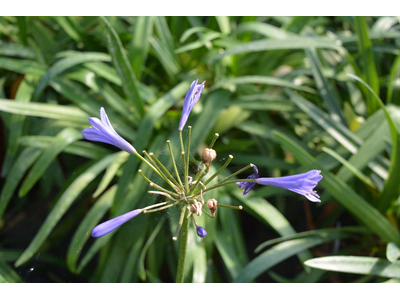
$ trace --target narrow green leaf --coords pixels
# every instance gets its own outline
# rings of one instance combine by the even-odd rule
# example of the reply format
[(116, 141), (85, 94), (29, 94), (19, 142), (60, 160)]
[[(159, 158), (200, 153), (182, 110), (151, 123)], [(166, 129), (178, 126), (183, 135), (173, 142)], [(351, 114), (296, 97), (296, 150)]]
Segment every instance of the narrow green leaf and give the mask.
[(127, 161), (129, 154), (130, 153), (124, 152), (125, 155), (120, 154), (122, 155), (115, 162), (108, 167), (101, 181), (93, 195), (94, 198), (98, 197), (108, 186), (109, 184), (112, 180), (121, 166), (121, 165)]
[(12, 58), (8, 58), (0, 57), (0, 69), (3, 69), (15, 72), (17, 73), (35, 75), (40, 76), (44, 74), (46, 72), (47, 68), (46, 66), (40, 63), (33, 61), (16, 59)]
[(333, 49), (340, 50), (340, 44), (338, 41), (331, 39), (318, 39), (301, 37), (297, 38), (290, 38), (283, 40), (278, 40), (266, 39), (254, 41), (235, 46), (227, 50), (223, 53), (215, 56), (214, 60), (218, 60), (225, 56), (230, 55), (234, 55), (238, 54), (258, 52), (271, 50), (294, 49), (303, 49), (313, 47), (318, 48)]
[(331, 256), (329, 257), (315, 258), (308, 261), (306, 263), (309, 267), (331, 271), (342, 272), (358, 274), (373, 275), (384, 277), (393, 278), (400, 278), (400, 262), (391, 263), (388, 261), (382, 259), (371, 257), (342, 256), (341, 256)]
[(211, 89), (216, 89), (220, 87), (232, 85), (253, 84), (262, 84), (276, 86), (286, 87), (314, 94), (317, 92), (310, 87), (297, 85), (289, 81), (274, 77), (262, 76), (244, 76), (240, 77), (223, 79), (217, 82)]
[(58, 134), (52, 143), (50, 144), (48, 149), (46, 149), (33, 166), (23, 183), (19, 191), (19, 197), (24, 197), (31, 189), (40, 178), (49, 166), (58, 155), (60, 153), (69, 145), (77, 140), (82, 138), (82, 133), (70, 128), (66, 128)]
[(12, 268), (6, 263), (0, 260), (0, 283), (23, 283), (23, 281), (20, 277), (14, 270), (13, 268)]
[(322, 151), (330, 155), (336, 159), (355, 175), (360, 180), (374, 189), (377, 190), (377, 188), (373, 182), (365, 175), (355, 167), (352, 164), (337, 153), (331, 149), (324, 147), (323, 146)]
[(67, 256), (67, 265), (70, 271), (75, 273), (77, 272), (76, 265), (81, 252), (85, 244), (89, 238), (91, 230), (95, 227), (110, 208), (111, 208), (117, 188), (117, 186), (113, 186), (99, 199), (96, 202), (81, 222), (72, 239), (68, 249)]
[(42, 152), (42, 150), (29, 147), (23, 150), (17, 159), (12, 166), (7, 175), (6, 180), (1, 192), (0, 199), (0, 220), (2, 220), (2, 217), (12, 196), (13, 196), (14, 192), (25, 173), (30, 167), (37, 159)]
[(324, 166), (320, 165), (317, 160), (313, 157), (304, 149), (286, 136), (275, 131), (273, 134), (284, 148), (291, 152), (301, 164), (308, 168), (317, 169), (321, 169), (321, 173), (324, 177), (320, 183), (340, 204), (359, 219), (359, 221), (363, 223), (382, 238), (389, 242), (392, 241), (400, 245), (400, 237), (399, 232), (395, 230), (388, 220), (376, 209), (357, 194), (344, 182), (339, 178), (328, 171), (325, 170)]
[(20, 257), (15, 264), (16, 266), (20, 266), (29, 260), (39, 249), (51, 232), (58, 222), (73, 203), (80, 194), (94, 178), (120, 156), (122, 151), (108, 156), (90, 167), (77, 177), (69, 186), (60, 197), (55, 205), (50, 212), (33, 240), (28, 247)]
[[(372, 48), (372, 43), (369, 36), (369, 31), (367, 23), (364, 16), (354, 17), (354, 24), (357, 35), (359, 52), (363, 62), (363, 67), (366, 78), (366, 82), (370, 85), (372, 89), (376, 94), (379, 98), (379, 81), (376, 69), (375, 63), (374, 52)], [(370, 115), (376, 111), (378, 107), (377, 103), (372, 99), (374, 97), (369, 93), (367, 93), (367, 107), (369, 115)]]
[(109, 21), (105, 18), (101, 17), (104, 25), (104, 29), (107, 41), (108, 50), (112, 58), (113, 63), (122, 81), (123, 87), (124, 92), (128, 99), (131, 105), (138, 111), (139, 115), (144, 115), (144, 105), (141, 97), (139, 93), (139, 85), (130, 63), (126, 54), (125, 50), (122, 45), (121, 40)]
[(152, 36), (153, 26), (155, 17), (151, 16), (139, 16), (134, 20), (136, 20), (128, 55), (130, 62), (131, 60), (132, 69), (138, 79), (140, 79), (142, 74), (143, 69), (148, 55), (149, 47), (149, 40)]
[(308, 237), (310, 238), (296, 239), (297, 240), (283, 242), (273, 247), (267, 251), (258, 256), (247, 265), (239, 274), (235, 279), (234, 282), (238, 283), (245, 282), (249, 282), (253, 280), (277, 264), (292, 256), (310, 248), (321, 244), (330, 241), (330, 238), (326, 238)]
[(308, 59), (309, 58), (314, 79), (320, 95), (326, 105), (332, 119), (337, 122), (346, 123), (342, 111), (342, 109), (339, 102), (331, 88), (328, 81), (322, 73), (322, 65), (318, 57), (316, 49), (312, 47), (312, 49), (305, 49)]
[(64, 58), (60, 60), (52, 66), (40, 80), (38, 84), (35, 89), (33, 96), (33, 100), (36, 101), (40, 96), (45, 88), (50, 82), (51, 80), (59, 74), (75, 66), (86, 62), (97, 61), (109, 61), (111, 60), (109, 55), (102, 53), (89, 52), (83, 53), (76, 52), (73, 56), (69, 56)]
[(215, 17), (218, 23), (220, 30), (224, 35), (228, 35), (231, 32), (230, 21), (228, 16), (217, 16)]
[(229, 243), (227, 236), (222, 232), (218, 231), (216, 236), (214, 240), (216, 246), (223, 260), (225, 265), (229, 272), (232, 278), (236, 278), (240, 272), (242, 268), (242, 264), (239, 259), (235, 251), (233, 246)]
[(52, 104), (36, 103), (21, 103), (14, 101), (6, 99), (0, 99), (0, 110), (5, 112), (23, 115), (32, 116), (62, 120), (73, 121), (78, 122), (83, 125), (87, 124), (87, 119), (89, 115), (82, 111), (82, 110), (75, 107)]
[(143, 247), (139, 258), (138, 267), (138, 274), (141, 279), (141, 280), (145, 281), (146, 279), (146, 273), (144, 265), (144, 261), (146, 256), (146, 254), (150, 246), (153, 242), (156, 237), (167, 219), (164, 216), (161, 220), (159, 220), (157, 225)]
[(395, 60), (393, 64), (391, 69), (390, 74), (388, 81), (387, 93), (387, 97), (386, 99), (388, 104), (393, 102), (394, 103), (398, 105), (400, 104), (400, 54)]
[(392, 142), (391, 161), (389, 172), (389, 176), (385, 183), (384, 189), (380, 196), (379, 203), (378, 207), (381, 212), (385, 212), (390, 206), (394, 200), (398, 198), (399, 192), (399, 186), (398, 184), (400, 176), (400, 138), (395, 125), (386, 107), (382, 101), (372, 88), (365, 82), (360, 78), (352, 74), (348, 74), (348, 76), (362, 83), (370, 91), (373, 98), (383, 110), (385, 114), (390, 129)]

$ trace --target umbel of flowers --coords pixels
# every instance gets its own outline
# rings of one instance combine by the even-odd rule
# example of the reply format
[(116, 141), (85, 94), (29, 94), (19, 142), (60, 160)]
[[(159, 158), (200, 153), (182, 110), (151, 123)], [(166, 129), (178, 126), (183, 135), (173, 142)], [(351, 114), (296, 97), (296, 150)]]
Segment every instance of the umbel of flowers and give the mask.
[[(142, 155), (129, 143), (120, 136), (114, 129), (104, 109), (100, 108), (100, 118), (89, 118), (91, 127), (83, 130), (83, 135), (87, 140), (111, 144), (127, 152), (136, 156), (150, 167), (156, 174), (162, 178), (171, 189), (164, 188), (156, 184), (144, 175), (141, 170), (138, 171), (154, 190), (148, 192), (152, 194), (157, 194), (165, 197), (165, 201), (142, 208), (133, 210), (96, 226), (92, 231), (91, 235), (96, 238), (103, 236), (116, 229), (128, 221), (142, 213), (153, 213), (175, 206), (181, 206), (181, 214), (173, 240), (177, 240), (185, 217), (192, 218), (198, 236), (203, 238), (207, 235), (207, 231), (197, 223), (196, 217), (200, 217), (203, 213), (209, 217), (214, 218), (218, 207), (242, 210), (242, 206), (233, 206), (221, 204), (215, 199), (207, 199), (207, 191), (229, 184), (235, 183), (244, 190), (243, 195), (247, 195), (256, 184), (280, 187), (302, 195), (312, 202), (320, 202), (319, 196), (314, 189), (322, 177), (317, 169), (301, 174), (274, 178), (260, 177), (257, 167), (251, 163), (216, 184), (210, 186), (211, 183), (229, 164), (233, 158), (231, 154), (224, 165), (205, 181), (204, 176), (209, 173), (210, 165), (217, 155), (213, 147), (219, 136), (216, 132), (209, 146), (203, 150), (202, 163), (194, 177), (189, 176), (189, 159), (191, 131), (192, 127), (188, 125), (188, 132), (185, 146), (183, 140), (182, 131), (195, 104), (199, 101), (205, 82), (199, 84), (197, 79), (191, 85), (184, 99), (182, 114), (178, 128), (180, 141), (181, 157), (183, 164), (183, 173), (179, 172), (172, 150), (171, 142), (167, 141), (173, 167), (172, 174), (153, 154), (142, 151)], [(237, 175), (253, 167), (254, 173), (245, 179), (234, 179)]]

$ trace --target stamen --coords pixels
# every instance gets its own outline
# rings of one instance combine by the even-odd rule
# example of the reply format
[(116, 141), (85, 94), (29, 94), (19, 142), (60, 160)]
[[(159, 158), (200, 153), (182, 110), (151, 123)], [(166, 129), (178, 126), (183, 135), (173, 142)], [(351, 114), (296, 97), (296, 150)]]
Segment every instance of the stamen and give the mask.
[(241, 210), (244, 208), (241, 206), (234, 206), (219, 204), (218, 202), (217, 206), (220, 207), (228, 208), (232, 209)]
[(208, 148), (211, 149), (212, 149), (215, 143), (219, 136), (219, 134), (217, 133), (215, 133), (213, 138)]

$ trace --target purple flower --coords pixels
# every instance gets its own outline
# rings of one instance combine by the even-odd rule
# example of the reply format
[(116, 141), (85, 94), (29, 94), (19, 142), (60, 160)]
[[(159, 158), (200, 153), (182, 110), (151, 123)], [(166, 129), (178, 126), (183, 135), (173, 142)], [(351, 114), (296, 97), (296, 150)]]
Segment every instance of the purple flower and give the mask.
[(92, 117), (88, 118), (89, 121), (92, 127), (84, 129), (82, 133), (85, 139), (92, 141), (107, 143), (115, 146), (127, 152), (132, 154), (136, 152), (136, 149), (129, 143), (120, 136), (118, 134), (114, 129), (111, 124), (103, 107), (100, 110), (101, 121), (97, 118)]
[[(239, 183), (235, 183), (241, 188), (244, 189), (243, 195), (247, 195), (254, 187), (257, 184), (254, 182), (237, 182)], [(254, 164), (253, 167), (254, 173), (247, 177), (247, 179), (257, 179), (259, 178), (259, 174), (258, 169)]]
[(314, 189), (322, 178), (319, 170), (312, 170), (302, 174), (281, 177), (275, 178), (259, 178), (255, 180), (258, 184), (278, 187), (286, 189), (304, 196), (309, 200), (313, 202), (320, 202), (319, 196)]
[(197, 235), (201, 238), (203, 238), (207, 235), (207, 231), (202, 227), (201, 226), (197, 226)]
[(107, 221), (98, 225), (93, 229), (91, 233), (92, 237), (96, 237), (95, 238), (103, 236), (109, 233), (125, 223), (140, 214), (142, 211), (141, 209), (138, 209), (131, 211), (120, 216)]
[(190, 113), (196, 103), (197, 103), (204, 88), (205, 80), (202, 84), (198, 85), (197, 86), (198, 79), (195, 79), (197, 80), (193, 81), (186, 95), (184, 100), (182, 113), (179, 125), (179, 130), (183, 129), (186, 123)]

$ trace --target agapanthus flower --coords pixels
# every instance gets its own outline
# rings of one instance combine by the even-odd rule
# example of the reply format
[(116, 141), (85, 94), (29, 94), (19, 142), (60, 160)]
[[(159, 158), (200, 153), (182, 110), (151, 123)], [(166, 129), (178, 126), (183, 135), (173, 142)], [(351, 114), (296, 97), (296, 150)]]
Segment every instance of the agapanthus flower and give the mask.
[(95, 238), (103, 236), (109, 233), (125, 223), (140, 214), (143, 211), (140, 209), (136, 209), (117, 217), (107, 221), (98, 225), (93, 229), (91, 233), (92, 237), (96, 237)]
[[(244, 189), (243, 195), (247, 195), (254, 187), (257, 184), (254, 182), (237, 182), (239, 183), (235, 183), (241, 188)], [(254, 173), (247, 177), (247, 179), (257, 179), (259, 178), (259, 174), (258, 169), (254, 164), (253, 167)]]
[(207, 234), (207, 232), (203, 227), (199, 226), (197, 226), (196, 233), (197, 231), (197, 235), (201, 238), (204, 238)]
[(281, 177), (273, 178), (259, 178), (255, 180), (258, 184), (278, 187), (286, 189), (304, 196), (309, 200), (313, 202), (320, 202), (319, 196), (314, 189), (322, 178), (322, 175), (320, 175), (321, 170), (312, 170), (302, 174)]
[(115, 146), (127, 152), (132, 154), (136, 152), (136, 149), (116, 132), (111, 124), (105, 111), (101, 106), (100, 113), (101, 121), (97, 118), (93, 117), (89, 117), (88, 119), (92, 127), (84, 129), (82, 133), (85, 139), (92, 141), (107, 143)]
[(194, 80), (196, 81), (193, 81), (185, 97), (183, 105), (182, 113), (179, 125), (179, 130), (183, 129), (186, 123), (191, 111), (195, 105), (198, 101), (204, 88), (205, 82), (205, 81), (202, 83), (198, 85), (198, 79)]

